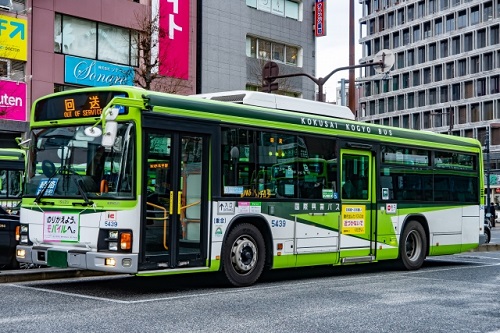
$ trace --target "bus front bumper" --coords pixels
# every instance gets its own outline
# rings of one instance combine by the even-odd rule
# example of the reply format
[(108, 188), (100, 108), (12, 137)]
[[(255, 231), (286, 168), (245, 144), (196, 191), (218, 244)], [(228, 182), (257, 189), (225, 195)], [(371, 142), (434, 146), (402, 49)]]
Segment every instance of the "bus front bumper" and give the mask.
[(54, 247), (40, 246), (32, 246), (18, 245), (16, 249), (16, 258), (19, 263), (31, 263), (39, 265), (64, 268), (74, 268), (91, 270), (118, 273), (135, 274), (138, 270), (138, 255), (130, 253), (98, 252), (94, 252), (82, 249), (70, 249)]

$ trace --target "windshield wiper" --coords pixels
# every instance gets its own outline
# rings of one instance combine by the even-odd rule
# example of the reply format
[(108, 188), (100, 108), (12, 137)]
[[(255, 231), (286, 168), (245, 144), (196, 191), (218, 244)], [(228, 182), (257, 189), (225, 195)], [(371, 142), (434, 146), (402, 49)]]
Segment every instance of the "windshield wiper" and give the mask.
[[(82, 205), (85, 206), (90, 205), (90, 206), (94, 204), (94, 202), (89, 199), (85, 191), (80, 183), (83, 180), (79, 179), (74, 179), (76, 185), (78, 189), (78, 190), (83, 198), (85, 203)], [(73, 205), (79, 204), (77, 203), (73, 203)]]
[(50, 177), (49, 177), (47, 182), (35, 198), (34, 202), (38, 204), (40, 203), (42, 197), (49, 186), (52, 180), (55, 176), (57, 173), (58, 172), (54, 172), (54, 174)]

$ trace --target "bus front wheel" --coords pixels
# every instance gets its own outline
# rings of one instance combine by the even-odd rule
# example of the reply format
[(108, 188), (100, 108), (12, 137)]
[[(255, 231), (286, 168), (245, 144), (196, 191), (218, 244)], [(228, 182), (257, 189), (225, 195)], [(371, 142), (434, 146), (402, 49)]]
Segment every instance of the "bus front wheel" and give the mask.
[(248, 286), (256, 282), (263, 270), (265, 261), (265, 247), (264, 240), (259, 230), (253, 225), (246, 223), (238, 225), (231, 230), (224, 245), (222, 263), (225, 275), (231, 284), (238, 287)]
[(417, 270), (422, 266), (426, 255), (427, 241), (424, 229), (421, 224), (416, 221), (410, 221), (406, 226), (402, 235), (399, 247), (399, 255), (400, 261), (403, 267), (408, 270)]

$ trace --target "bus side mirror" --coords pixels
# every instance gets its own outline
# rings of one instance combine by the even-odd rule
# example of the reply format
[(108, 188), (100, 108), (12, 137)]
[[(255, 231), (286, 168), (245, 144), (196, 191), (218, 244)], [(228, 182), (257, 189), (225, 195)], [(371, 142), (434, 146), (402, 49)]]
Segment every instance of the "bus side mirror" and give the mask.
[(114, 121), (107, 121), (105, 125), (105, 129), (102, 138), (102, 146), (109, 149), (113, 147), (116, 139), (118, 127), (118, 124)]

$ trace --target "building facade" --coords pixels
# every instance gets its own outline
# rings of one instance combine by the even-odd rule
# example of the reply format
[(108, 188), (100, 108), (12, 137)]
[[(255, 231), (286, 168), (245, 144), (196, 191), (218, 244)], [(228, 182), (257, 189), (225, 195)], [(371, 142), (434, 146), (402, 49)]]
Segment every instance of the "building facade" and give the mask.
[[(361, 109), (360, 120), (398, 127), (427, 130), (467, 137), (473, 137), (490, 146), (491, 167), (493, 176), (500, 167), (500, 0), (363, 0), (361, 24), (362, 63), (370, 61), (377, 52), (387, 48), (395, 54), (395, 65), (385, 79), (372, 68), (363, 71), (363, 95), (360, 99)], [(496, 175), (492, 180), (496, 184)]]
[[(315, 48), (313, 26), (313, 0), (263, 0), (214, 1), (188, 0), (0, 0), (0, 147), (15, 147), (15, 138), (23, 135), (28, 129), (30, 105), (34, 100), (49, 93), (82, 87), (118, 84), (137, 85), (149, 89), (181, 94), (207, 93), (229, 90), (258, 90), (262, 84), (262, 66), (270, 60), (278, 64), (281, 74), (304, 72), (314, 76), (315, 63), (314, 58)], [(314, 99), (314, 83), (304, 76), (279, 80), (279, 91), (291, 95)], [(161, 64), (144, 72), (145, 67), (154, 62), (153, 57)], [(141, 42), (144, 35), (149, 35), (151, 39), (145, 44)], [(152, 82), (146, 80), (159, 75), (160, 79)]]
[[(199, 51), (200, 67), (198, 80), (202, 83), (198, 92), (209, 93), (239, 89), (258, 90), (262, 84), (262, 69), (266, 62), (273, 61), (279, 65), (279, 74), (289, 74), (302, 72), (315, 76), (315, 40), (313, 28), (313, 9), (314, 1), (302, 0), (242, 0), (236, 1), (212, 0), (202, 2), (198, 20), (200, 31)], [(315, 84), (309, 79), (303, 76), (278, 80), (278, 89), (287, 94), (314, 100)]]

